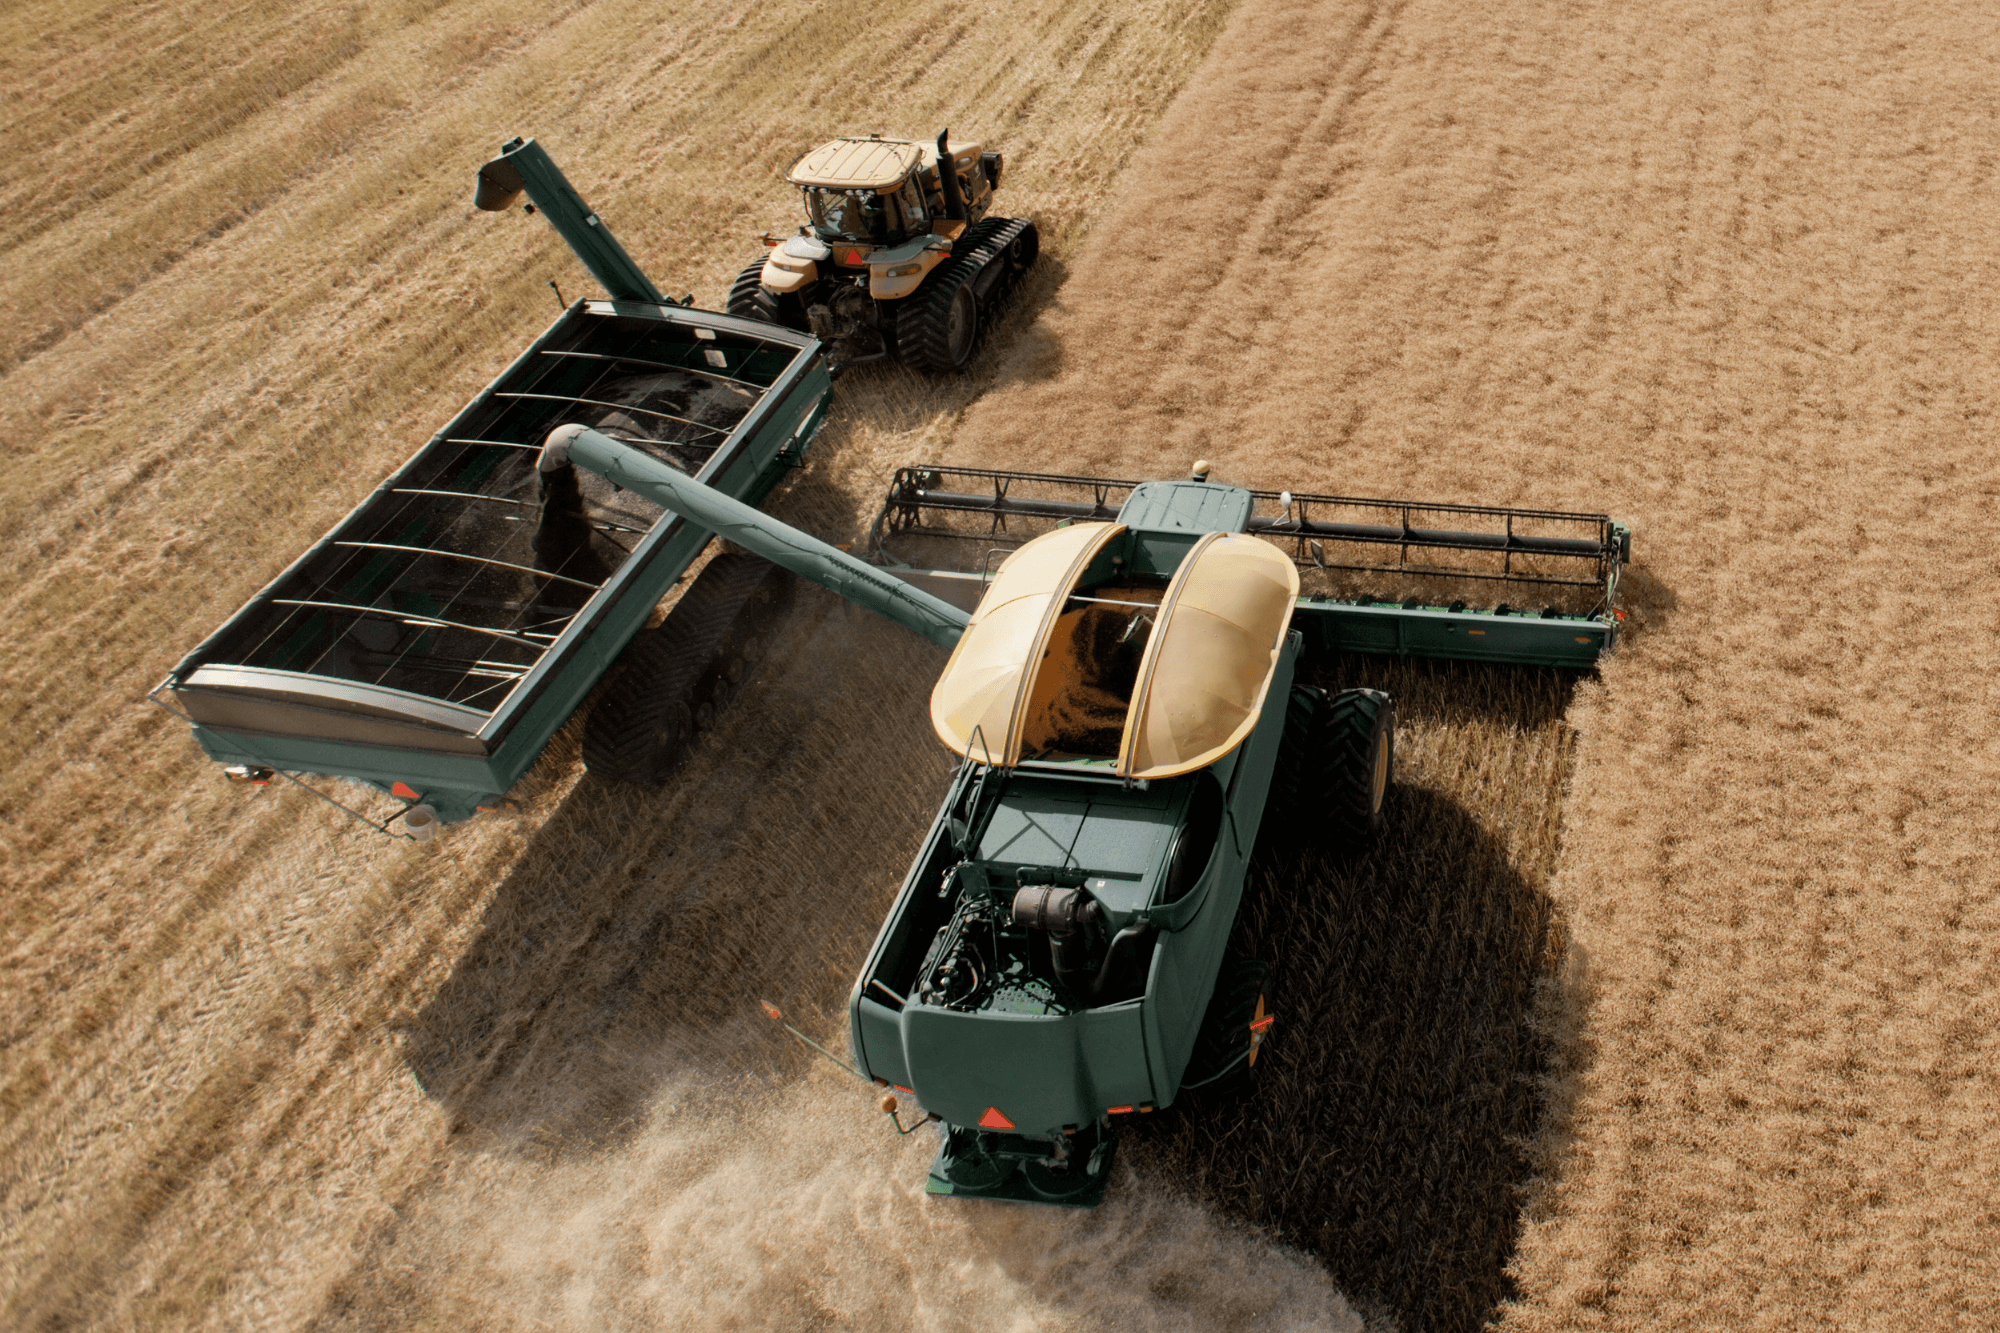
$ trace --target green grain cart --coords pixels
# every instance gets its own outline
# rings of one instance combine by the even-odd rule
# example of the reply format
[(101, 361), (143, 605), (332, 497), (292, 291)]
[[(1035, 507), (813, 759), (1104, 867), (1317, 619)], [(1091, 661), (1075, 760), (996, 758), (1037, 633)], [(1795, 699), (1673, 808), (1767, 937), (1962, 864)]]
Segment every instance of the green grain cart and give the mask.
[[(799, 460), (828, 408), (830, 383), (820, 342), (808, 334), (669, 302), (646, 278), (535, 141), (516, 139), (478, 173), (477, 206), (502, 211), (526, 193), (604, 287), (610, 299), (575, 301), (493, 381), (339, 523), (182, 660), (153, 694), (185, 715), (201, 748), (242, 780), (267, 781), (277, 773), (339, 776), (367, 783), (405, 802), (397, 817), (417, 836), (497, 803), (621, 653), (675, 641), (681, 657), (707, 658), (755, 587), (728, 561), (680, 600), (709, 612), (693, 644), (684, 622), (641, 633), (650, 612), (708, 544), (709, 534), (645, 499), (598, 482), (545, 486), (534, 469), (544, 436), (564, 422), (588, 425), (672, 471), (754, 504)], [(622, 776), (665, 770), (690, 737), (687, 726), (638, 748), (617, 728), (591, 745)], [(631, 704), (613, 693), (609, 712)]]

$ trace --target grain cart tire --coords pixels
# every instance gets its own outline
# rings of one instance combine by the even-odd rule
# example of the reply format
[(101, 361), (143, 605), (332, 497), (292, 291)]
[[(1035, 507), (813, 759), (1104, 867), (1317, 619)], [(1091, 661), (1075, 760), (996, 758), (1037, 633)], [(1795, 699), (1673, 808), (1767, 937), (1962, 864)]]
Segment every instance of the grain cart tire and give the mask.
[(586, 722), (582, 751), (587, 769), (595, 774), (646, 785), (663, 784), (681, 766), (697, 734), (711, 721), (746, 674), (767, 622), (791, 600), (792, 577), (757, 557), (742, 552), (726, 552), (713, 558), (658, 628), (640, 633), (621, 657), (622, 671), (608, 686)]
[(1225, 964), (1212, 995), (1181, 1085), (1185, 1089), (1198, 1087), (1246, 1072), (1254, 1063), (1263, 1030), (1253, 1032), (1252, 1025), (1268, 1016), (1269, 965), (1258, 961), (1240, 960)]
[(668, 780), (685, 758), (696, 731), (693, 714), (685, 695), (706, 659), (694, 646), (656, 631), (643, 632), (621, 657), (622, 670), (587, 718), (582, 748), (585, 766), (593, 774), (643, 785), (658, 785)]
[(1350, 689), (1331, 696), (1317, 749), (1324, 778), (1321, 793), (1324, 813), (1345, 836), (1349, 846), (1357, 849), (1372, 841), (1382, 828), (1385, 795), (1393, 774), (1394, 746), (1394, 705), (1387, 693), (1366, 689)]
[(796, 295), (778, 296), (762, 286), (761, 277), (765, 261), (759, 258), (741, 271), (729, 290), (726, 308), (727, 314), (808, 332), (808, 324), (802, 303)]

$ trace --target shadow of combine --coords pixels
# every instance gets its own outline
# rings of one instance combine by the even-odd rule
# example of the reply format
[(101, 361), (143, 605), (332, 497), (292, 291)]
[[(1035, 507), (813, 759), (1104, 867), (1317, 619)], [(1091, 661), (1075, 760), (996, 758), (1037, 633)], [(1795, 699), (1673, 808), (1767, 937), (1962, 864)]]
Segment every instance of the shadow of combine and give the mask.
[[(801, 1024), (821, 1026), (843, 1006), (848, 982), (934, 812), (950, 767), (930, 737), (923, 701), (943, 655), (926, 643), (910, 647), (830, 594), (803, 588), (754, 676), (665, 785), (647, 788), (584, 773), (522, 845), (498, 857), (500, 878), (468, 943), (436, 993), (404, 1029), (404, 1058), (428, 1095), (451, 1115), (455, 1131), (478, 1133), (526, 1154), (549, 1157), (614, 1148), (636, 1130), (664, 1082), (758, 1080), (807, 1062), (756, 1004), (768, 998)], [(583, 709), (545, 754), (537, 771), (572, 772)]]
[[(1188, 1094), (1172, 1113), (1138, 1121), (1128, 1139), (1131, 1162), (1147, 1175), (1180, 1182), (1209, 1204), (1317, 1254), (1343, 1292), (1391, 1308), (1406, 1331), (1478, 1329), (1513, 1292), (1508, 1274), (1530, 1192), (1561, 1152), (1576, 1057), (1561, 1048), (1561, 1008), (1585, 1002), (1561, 989), (1565, 928), (1544, 886), (1555, 847), (1523, 858), (1453, 796), (1419, 785), (1399, 785), (1388, 796), (1386, 832), (1373, 850), (1345, 861), (1326, 845), (1259, 857), (1253, 868), (1231, 953), (1272, 964), (1269, 992), (1279, 1022), (1253, 1074)], [(1433, 664), (1347, 663), (1341, 682), (1389, 688), (1399, 701), (1399, 723), (1454, 723), (1453, 714), (1472, 712), (1505, 728), (1559, 727), (1574, 681), (1560, 674)], [(1564, 772), (1543, 775), (1559, 792)]]

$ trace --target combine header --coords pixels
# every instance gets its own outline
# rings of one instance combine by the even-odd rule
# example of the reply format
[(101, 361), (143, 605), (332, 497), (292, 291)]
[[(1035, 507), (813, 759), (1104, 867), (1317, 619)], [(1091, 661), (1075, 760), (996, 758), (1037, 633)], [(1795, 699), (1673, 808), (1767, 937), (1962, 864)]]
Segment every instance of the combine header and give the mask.
[[(1334, 496), (1302, 492), (1252, 490), (1242, 531), (1270, 542), (1294, 560), (1304, 581), (1294, 620), (1311, 649), (1587, 669), (1614, 644), (1622, 614), (1616, 604), (1619, 571), (1629, 557), (1630, 533), (1606, 515)], [(941, 589), (984, 586), (985, 572), (923, 567), (911, 562), (973, 549), (984, 555), (983, 565), (1060, 524), (1112, 520), (1141, 483), (1127, 480), (922, 465), (899, 469), (871, 533), (870, 552), (904, 576)], [(1207, 464), (1196, 465), (1195, 480), (1206, 480)]]
[[(1625, 529), (1600, 516), (1265, 494), (1193, 479), (1141, 483), (924, 467), (901, 472), (877, 528), (878, 544), (978, 551), (955, 567), (868, 563), (792, 529), (598, 431), (572, 424), (550, 433), (539, 464), (553, 482), (582, 468), (953, 649), (930, 700), (934, 731), (962, 762), (848, 1000), (857, 1072), (918, 1100), (943, 1137), (927, 1186), (932, 1193), (1090, 1206), (1103, 1196), (1122, 1115), (1169, 1106), (1181, 1092), (1251, 1065), (1272, 1026), (1261, 965), (1223, 966), (1251, 855), (1266, 820), (1328, 828), (1357, 846), (1379, 831), (1394, 753), (1393, 702), (1374, 689), (1326, 692), (1294, 681), (1302, 660), (1339, 649), (1585, 666), (1614, 641), (1616, 570), (1628, 555)], [(1302, 582), (1397, 575), (1439, 585), (1521, 582), (1595, 606), (1537, 611), (1306, 590)], [(1388, 558), (1349, 561), (1350, 545)]]

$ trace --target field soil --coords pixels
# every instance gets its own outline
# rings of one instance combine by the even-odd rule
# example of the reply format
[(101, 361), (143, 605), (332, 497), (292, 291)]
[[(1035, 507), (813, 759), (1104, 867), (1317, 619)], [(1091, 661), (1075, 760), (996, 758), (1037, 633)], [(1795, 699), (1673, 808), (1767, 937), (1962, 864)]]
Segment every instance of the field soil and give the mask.
[[(2000, 1321), (2000, 1105), (1992, 1017), (2000, 997), (1994, 527), (1997, 25), (1974, 6), (1786, 5), (1155, 0), (998, 11), (919, 3), (840, 7), (556, 4), (529, 26), (497, 2), (144, 7), (22, 3), (0, 18), (0, 311), (0, 540), (18, 577), (0, 592), (0, 643), (14, 664), (0, 739), (0, 1322), (11, 1328), (1329, 1328), (1986, 1327)], [(1635, 525), (1626, 642), (1594, 675), (1333, 661), (1324, 678), (1394, 691), (1403, 725), (1387, 837), (1358, 860), (1307, 841), (1258, 864), (1239, 948), (1273, 963), (1280, 1023), (1253, 1085), (1195, 1096), (1130, 1133), (1108, 1203), (1091, 1214), (939, 1204), (921, 1194), (930, 1136), (895, 1137), (868, 1095), (761, 1016), (760, 999), (839, 1049), (848, 986), (949, 773), (923, 708), (942, 653), (808, 590), (766, 662), (673, 784), (641, 791), (582, 773), (573, 723), (517, 789), (522, 809), (417, 846), (389, 842), (294, 788), (231, 789), (144, 691), (496, 373), (589, 279), (539, 220), (470, 209), (471, 172), (513, 133), (537, 134), (660, 287), (716, 307), (759, 230), (792, 221), (784, 164), (816, 139), (855, 129), (930, 134), (944, 123), (1009, 155), (1000, 208), (1038, 219), (1045, 260), (967, 377), (858, 368), (777, 512), (836, 541), (861, 536), (892, 468), (918, 459), (1123, 476), (1178, 475), (1198, 456), (1241, 485), (1609, 511)]]

